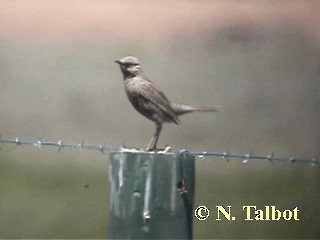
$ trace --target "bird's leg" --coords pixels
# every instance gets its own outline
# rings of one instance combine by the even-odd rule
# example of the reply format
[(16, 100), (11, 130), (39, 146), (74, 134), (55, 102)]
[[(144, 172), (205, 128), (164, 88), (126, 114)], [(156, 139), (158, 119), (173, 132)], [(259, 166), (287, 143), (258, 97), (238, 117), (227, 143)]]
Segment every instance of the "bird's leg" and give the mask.
[(156, 147), (160, 133), (162, 129), (162, 124), (160, 123), (156, 123), (156, 131), (153, 137), (148, 145), (149, 146), (145, 149), (148, 151), (156, 149)]

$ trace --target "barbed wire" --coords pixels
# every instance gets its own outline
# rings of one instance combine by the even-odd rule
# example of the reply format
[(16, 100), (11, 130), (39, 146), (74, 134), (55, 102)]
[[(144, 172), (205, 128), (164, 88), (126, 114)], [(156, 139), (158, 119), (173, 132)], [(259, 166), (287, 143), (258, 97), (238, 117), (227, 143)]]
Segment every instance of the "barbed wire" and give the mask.
[(318, 158), (306, 159), (298, 157), (291, 157), (287, 158), (281, 157), (275, 157), (273, 152), (265, 156), (261, 156), (255, 155), (251, 152), (244, 154), (232, 154), (227, 151), (223, 152), (213, 152), (209, 151), (195, 152), (189, 151), (185, 149), (179, 150), (175, 150), (168, 146), (163, 150), (156, 152), (146, 152), (142, 149), (131, 149), (124, 147), (114, 147), (104, 146), (103, 144), (95, 145), (86, 145), (83, 140), (78, 144), (65, 144), (61, 138), (58, 142), (47, 141), (41, 138), (35, 141), (21, 140), (18, 136), (13, 140), (2, 139), (0, 134), (0, 143), (14, 144), (17, 146), (27, 145), (31, 145), (40, 148), (46, 146), (57, 147), (59, 151), (65, 148), (74, 148), (82, 150), (86, 149), (91, 150), (96, 150), (104, 154), (107, 152), (143, 152), (151, 154), (157, 153), (160, 154), (173, 153), (185, 155), (192, 155), (204, 159), (209, 156), (220, 157), (229, 161), (230, 158), (241, 159), (244, 165), (252, 160), (263, 160), (272, 163), (276, 161), (288, 163), (308, 163), (314, 166), (320, 164), (320, 159)]

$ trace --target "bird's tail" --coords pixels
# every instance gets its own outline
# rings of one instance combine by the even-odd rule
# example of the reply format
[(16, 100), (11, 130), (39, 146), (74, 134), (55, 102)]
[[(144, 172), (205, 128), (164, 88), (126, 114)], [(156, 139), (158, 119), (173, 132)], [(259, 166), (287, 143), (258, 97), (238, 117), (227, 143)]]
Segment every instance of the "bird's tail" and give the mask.
[(198, 106), (190, 106), (181, 104), (177, 104), (173, 103), (172, 106), (172, 107), (177, 115), (180, 115), (191, 112), (213, 112), (218, 111), (222, 108), (219, 106), (212, 107)]

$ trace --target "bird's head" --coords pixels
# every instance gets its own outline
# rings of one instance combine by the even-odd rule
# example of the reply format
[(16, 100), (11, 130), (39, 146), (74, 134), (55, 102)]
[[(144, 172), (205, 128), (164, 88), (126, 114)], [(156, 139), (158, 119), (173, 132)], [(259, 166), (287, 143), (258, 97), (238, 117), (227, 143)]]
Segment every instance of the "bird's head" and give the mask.
[(114, 61), (120, 65), (120, 68), (125, 78), (128, 77), (133, 77), (137, 75), (142, 71), (139, 64), (139, 60), (136, 58), (132, 56), (128, 56), (118, 60)]

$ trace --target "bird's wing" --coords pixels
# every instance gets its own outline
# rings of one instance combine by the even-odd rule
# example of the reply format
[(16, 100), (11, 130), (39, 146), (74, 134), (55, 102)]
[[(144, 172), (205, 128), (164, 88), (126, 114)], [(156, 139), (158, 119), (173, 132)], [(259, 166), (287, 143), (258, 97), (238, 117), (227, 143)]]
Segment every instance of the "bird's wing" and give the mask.
[(141, 95), (149, 101), (151, 102), (157, 107), (174, 122), (177, 124), (181, 123), (174, 111), (174, 110), (171, 106), (170, 102), (164, 94), (154, 83), (149, 80), (148, 82), (145, 82), (146, 84), (141, 85), (140, 89), (141, 93)]

